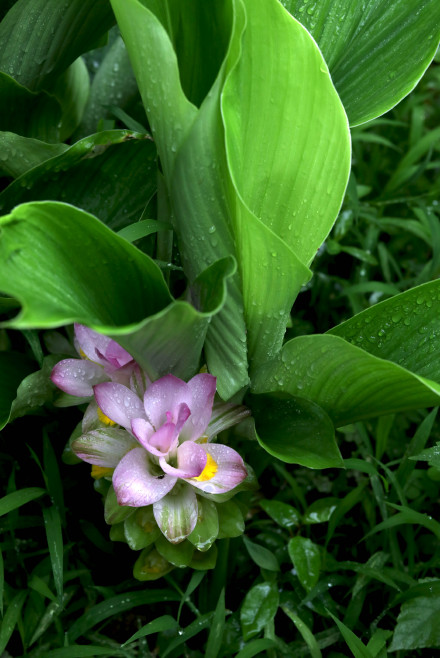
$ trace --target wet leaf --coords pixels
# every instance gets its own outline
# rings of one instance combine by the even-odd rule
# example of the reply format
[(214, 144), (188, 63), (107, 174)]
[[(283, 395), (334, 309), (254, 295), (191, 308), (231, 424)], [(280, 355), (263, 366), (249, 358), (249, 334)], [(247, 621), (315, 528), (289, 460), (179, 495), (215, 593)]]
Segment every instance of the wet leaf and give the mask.
[(243, 602), (240, 612), (240, 618), (243, 635), (245, 641), (258, 634), (264, 627), (268, 623), (274, 618), (278, 608), (279, 597), (276, 583), (272, 583), (264, 582), (252, 587), (247, 594)]
[(288, 544), (288, 549), (289, 555), (293, 563), (299, 579), (301, 583), (307, 591), (311, 590), (318, 582), (321, 566), (321, 559), (319, 547), (309, 539), (300, 536), (296, 536), (291, 539)]

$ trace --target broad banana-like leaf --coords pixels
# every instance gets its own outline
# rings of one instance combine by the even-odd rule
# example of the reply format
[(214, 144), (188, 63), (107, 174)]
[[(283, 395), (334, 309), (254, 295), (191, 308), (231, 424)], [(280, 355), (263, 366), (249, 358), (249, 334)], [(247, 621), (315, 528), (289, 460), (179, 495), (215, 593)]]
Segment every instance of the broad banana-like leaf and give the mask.
[[(185, 269), (190, 278), (220, 257), (232, 254), (236, 256), (241, 277), (231, 291), (230, 302), (213, 322), (213, 330), (208, 333), (208, 362), (214, 372), (222, 364), (212, 356), (221, 352), (221, 343), (235, 347), (233, 360), (229, 358), (220, 378), (230, 395), (247, 382), (245, 353), (237, 360), (237, 346), (244, 346), (243, 311), (247, 326), (247, 338), (251, 356), (256, 366), (270, 358), (281, 346), (288, 314), (299, 288), (310, 277), (307, 266), (336, 219), (347, 181), (350, 161), (349, 131), (345, 113), (331, 82), (325, 62), (307, 31), (274, 0), (250, 2), (231, 0), (232, 19), (229, 46), (215, 81), (199, 110), (186, 98), (179, 76), (179, 59), (173, 46), (179, 39), (173, 31), (175, 4), (169, 5), (171, 20), (157, 1), (111, 0), (135, 70), (146, 110), (154, 133), (172, 203)], [(231, 363), (242, 364), (234, 381), (230, 380)], [(187, 40), (193, 22), (181, 15)], [(226, 18), (221, 24), (222, 31), (229, 27)], [(296, 56), (285, 57), (285, 49)]]
[(171, 372), (183, 378), (191, 377), (197, 370), (206, 333), (211, 318), (223, 305), (226, 295), (226, 280), (236, 270), (232, 258), (215, 263), (193, 283), (195, 299), (205, 307), (197, 308), (186, 302), (177, 302), (172, 299), (159, 269), (149, 257), (115, 234), (94, 217), (70, 205), (52, 202), (36, 202), (18, 206), (10, 214), (0, 218), (0, 290), (16, 297), (22, 304), (21, 314), (3, 325), (13, 328), (48, 328), (79, 322), (112, 337), (126, 348), (152, 378)]
[(0, 23), (0, 70), (8, 74), (23, 86), (33, 91), (51, 88), (57, 77), (67, 69), (80, 55), (96, 46), (99, 40), (115, 22), (109, 0), (17, 0)]
[(399, 365), (373, 355), (337, 336), (327, 335), (298, 336), (286, 343), (278, 356), (271, 362), (264, 365), (255, 373), (252, 383), (252, 390), (257, 393), (282, 392), (311, 400), (324, 409), (336, 426), (341, 426), (366, 418), (440, 404), (440, 384), (413, 373)]
[[(8, 157), (7, 162), (11, 162), (15, 156), (24, 170), (20, 177), (6, 188), (0, 195), (0, 210), (7, 212), (20, 203), (42, 200), (62, 201), (78, 206), (97, 217), (111, 228), (117, 230), (141, 218), (144, 208), (156, 190), (157, 153), (151, 138), (147, 135), (124, 130), (116, 130), (97, 133), (81, 140), (69, 147), (65, 145), (44, 145), (34, 140), (9, 136), (4, 139)], [(42, 161), (35, 167), (30, 166), (38, 157)], [(52, 152), (59, 149), (61, 153), (57, 156)]]
[(283, 5), (307, 28), (316, 40), (328, 64), (333, 81), (339, 93), (352, 126), (371, 120), (388, 111), (413, 89), (420, 79), (436, 53), (440, 39), (440, 3), (436, 0), (369, 0), (361, 2), (350, 0), (281, 0)]
[(29, 170), (34, 168), (43, 162), (59, 155), (69, 148), (68, 145), (59, 143), (52, 144), (39, 140), (22, 136), (12, 132), (0, 132), (0, 148), (2, 155), (0, 166), (0, 172), (4, 175), (17, 178)]
[(282, 395), (249, 395), (245, 401), (251, 409), (255, 424), (257, 438), (261, 446), (269, 453), (285, 462), (300, 464), (309, 468), (330, 468), (343, 466), (343, 461), (336, 443), (334, 427), (326, 412), (314, 402), (296, 396)]
[(440, 361), (438, 357), (440, 350), (440, 280), (434, 281), (418, 286), (375, 305), (330, 330), (328, 334), (340, 337), (377, 357), (391, 361), (423, 377), (440, 382)]

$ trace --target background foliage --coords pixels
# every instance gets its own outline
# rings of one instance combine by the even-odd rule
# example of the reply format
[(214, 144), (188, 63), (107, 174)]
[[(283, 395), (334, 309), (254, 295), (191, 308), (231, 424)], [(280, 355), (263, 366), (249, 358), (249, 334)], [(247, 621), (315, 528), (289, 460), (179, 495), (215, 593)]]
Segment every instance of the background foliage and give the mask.
[[(415, 91), (394, 107), (413, 88), (438, 49), (440, 10), (436, 2), (282, 2), (317, 40), (325, 60), (303, 28), (275, 1), (252, 0), (207, 4), (126, 0), (95, 2), (20, 0), (0, 5), (0, 125), (1, 223), (0, 305), (5, 321), (1, 334), (0, 405), (2, 473), (0, 591), (3, 619), (0, 631), (0, 655), (58, 658), (89, 656), (270, 656), (424, 656), (440, 648), (439, 500), (440, 472), (436, 410), (440, 393), (438, 372), (440, 243), (438, 162), (440, 71), (435, 60)], [(53, 364), (71, 351), (69, 330), (53, 330), (79, 320), (115, 338), (155, 376), (161, 375), (165, 355), (173, 372), (187, 379), (206, 361), (224, 399), (245, 394), (256, 424), (242, 424), (228, 438), (255, 470), (261, 489), (236, 496), (247, 517), (244, 537), (218, 540), (217, 567), (209, 572), (176, 568), (156, 583), (140, 583), (132, 577), (136, 552), (110, 539), (100, 499), (83, 464), (73, 468), (63, 448), (82, 416), (48, 381)], [(352, 166), (349, 181), (350, 147), (346, 111), (351, 128)]]

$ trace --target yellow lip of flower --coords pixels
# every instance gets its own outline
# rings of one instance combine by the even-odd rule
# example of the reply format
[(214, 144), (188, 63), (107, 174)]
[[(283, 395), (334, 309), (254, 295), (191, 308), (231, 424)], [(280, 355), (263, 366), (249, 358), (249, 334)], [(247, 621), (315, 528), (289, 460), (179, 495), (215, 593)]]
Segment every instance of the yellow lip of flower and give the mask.
[(205, 467), (200, 475), (191, 479), (199, 481), (207, 481), (213, 478), (216, 473), (217, 473), (218, 469), (218, 465), (209, 453), (207, 453), (207, 461)]
[(114, 426), (118, 424), (113, 421), (109, 418), (109, 417), (105, 415), (99, 407), (97, 407), (97, 411), (98, 419), (104, 424), (108, 426)]
[(97, 465), (92, 465), (91, 476), (95, 479), (99, 479), (105, 477), (111, 476), (113, 473), (114, 469), (112, 468), (99, 466)]

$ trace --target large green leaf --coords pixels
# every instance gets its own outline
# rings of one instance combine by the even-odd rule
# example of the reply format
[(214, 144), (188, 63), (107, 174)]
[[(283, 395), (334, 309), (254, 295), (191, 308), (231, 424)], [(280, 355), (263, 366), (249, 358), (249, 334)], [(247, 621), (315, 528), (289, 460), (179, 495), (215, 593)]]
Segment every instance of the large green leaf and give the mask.
[(0, 172), (5, 175), (17, 178), (27, 171), (37, 166), (43, 162), (59, 155), (69, 148), (67, 144), (52, 144), (31, 138), (25, 137), (12, 132), (0, 132)]
[(169, 0), (165, 3), (161, 0), (142, 0), (143, 4), (155, 14), (166, 30), (176, 52), (179, 64), (180, 77), (183, 90), (188, 99), (196, 105), (200, 105), (213, 84), (227, 51), (232, 21), (232, 2), (216, 1), (208, 3), (204, 0), (193, 0), (189, 3), (178, 0)]
[(269, 359), (281, 346), (288, 314), (301, 285), (309, 279), (308, 265), (336, 219), (348, 179), (350, 163), (350, 146), (348, 126), (345, 113), (330, 79), (327, 67), (316, 45), (306, 30), (275, 1), (259, 0), (245, 0), (247, 21), (239, 53), (224, 86), (221, 103), (225, 132), (228, 165), (236, 195), (235, 211), (233, 219), (243, 290), (250, 356), (256, 365)]
[(19, 206), (0, 220), (0, 289), (16, 297), (23, 305), (21, 313), (6, 325), (15, 328), (54, 327), (78, 321), (114, 338), (125, 347), (153, 378), (171, 372), (183, 378), (191, 377), (197, 370), (206, 332), (212, 317), (223, 306), (226, 296), (226, 281), (236, 270), (232, 257), (219, 261), (202, 273), (192, 285), (194, 304), (173, 301), (158, 267), (149, 257), (115, 234), (94, 217), (70, 205), (51, 202), (36, 202)]
[(124, 108), (135, 99), (139, 98), (139, 93), (137, 85), (124, 42), (119, 35), (107, 52), (98, 69), (92, 83), (88, 100), (80, 125), (75, 133), (75, 137), (84, 137), (97, 132), (100, 120), (111, 116), (111, 106), (116, 106)]
[(108, 332), (133, 355), (136, 360), (145, 368), (152, 379), (171, 372), (182, 379), (188, 379), (197, 373), (200, 356), (210, 324), (225, 303), (227, 281), (235, 272), (235, 262), (229, 257), (214, 263), (196, 279), (192, 287), (193, 306), (185, 302), (174, 302), (158, 313), (135, 326), (125, 329), (113, 330)]
[(440, 363), (438, 357), (440, 349), (440, 280), (435, 280), (409, 290), (382, 302), (358, 314), (349, 320), (331, 329), (328, 334), (339, 336), (353, 344), (378, 357), (392, 361), (421, 376), (440, 382)]
[(115, 327), (138, 322), (168, 306), (171, 298), (159, 269), (150, 258), (116, 235), (91, 215), (69, 205), (52, 202), (36, 202), (16, 207), (10, 214), (0, 218), (1, 235), (0, 248), (0, 289), (19, 299), (23, 306), (21, 314), (7, 325), (18, 328), (41, 327), (55, 327), (75, 321)]
[[(177, 59), (170, 38), (163, 24), (167, 22), (160, 4), (147, 2), (158, 11), (158, 19), (136, 0), (123, 1), (113, 0), (113, 6), (135, 70), (146, 110), (153, 129), (169, 192), (183, 261), (188, 278), (192, 280), (216, 260), (235, 254), (234, 240), (228, 222), (233, 204), (226, 162), (219, 101), (221, 90), (221, 80), (217, 82), (212, 94), (206, 99), (199, 112), (188, 102), (181, 89)], [(230, 281), (228, 298), (221, 312), (213, 318), (209, 328), (205, 350), (210, 371), (217, 376), (219, 393), (226, 399), (248, 384), (246, 348), (246, 333), (238, 275)], [(161, 44), (146, 51), (139, 46), (152, 38)], [(150, 62), (150, 68), (145, 66), (145, 62)]]
[(222, 111), (225, 127), (228, 162), (235, 187), (249, 210), (284, 241), (304, 264), (309, 265), (331, 228), (339, 212), (350, 170), (350, 139), (346, 115), (333, 86), (326, 63), (307, 31), (273, 0), (245, 0), (247, 23), (243, 38), (241, 55), (226, 82), (222, 99)]
[(314, 401), (326, 411), (337, 427), (362, 419), (405, 410), (437, 405), (440, 401), (440, 385), (413, 373), (396, 364), (374, 356), (336, 336), (326, 335), (299, 336), (285, 344), (280, 354), (274, 359), (260, 368), (255, 374), (252, 383), (252, 388), (255, 393), (272, 392), (284, 392)]
[(335, 440), (334, 427), (327, 414), (317, 404), (306, 399), (284, 395), (275, 396), (261, 395), (249, 395), (245, 403), (251, 408), (255, 422), (258, 441), (266, 451), (281, 460), (290, 463), (296, 463), (311, 468), (327, 468), (344, 466)]
[(127, 47), (143, 101), (157, 145), (161, 161), (166, 179), (170, 176), (174, 162), (175, 155), (183, 140), (185, 134), (195, 117), (197, 110), (187, 99), (182, 89), (176, 55), (166, 30), (158, 18), (137, 0), (110, 0)]
[[(78, 141), (61, 154), (44, 161), (38, 166), (26, 172), (0, 194), (0, 210), (7, 212), (20, 203), (29, 201), (46, 200), (63, 201), (76, 205), (96, 216), (113, 229), (117, 230), (140, 218), (147, 202), (156, 191), (156, 148), (148, 136), (124, 130), (116, 130), (98, 133)], [(17, 152), (22, 152), (24, 157), (41, 157), (48, 145), (41, 151), (39, 143), (34, 144), (35, 140), (20, 140), (8, 138), (10, 146), (9, 154), (11, 158), (16, 144)]]
[(60, 128), (60, 141), (65, 141), (73, 132), (77, 127), (81, 120), (87, 101), (90, 89), (90, 79), (88, 71), (83, 58), (79, 57), (69, 67), (56, 81), (52, 87), (51, 92), (58, 100), (62, 109), (62, 118)]
[(0, 23), (0, 69), (12, 77), (22, 85), (31, 90), (37, 90), (50, 87), (56, 79), (78, 56), (94, 47), (102, 35), (106, 33), (114, 22), (114, 17), (108, 0), (18, 0)]
[(59, 124), (61, 120), (62, 112), (60, 103), (53, 97), (45, 92), (35, 93), (21, 85), (8, 75), (0, 71), (0, 96), (2, 100), (0, 107), (0, 130), (12, 132), (50, 142), (58, 142), (60, 137)]
[(368, 0), (364, 2), (354, 2), (350, 0), (325, 0), (319, 3), (312, 0), (281, 0), (282, 4), (309, 30), (316, 40), (329, 66), (333, 81), (345, 106), (351, 125), (356, 125), (370, 120), (388, 111), (413, 89), (435, 55), (440, 38), (440, 5), (437, 0)]
[[(268, 360), (281, 346), (288, 314), (300, 287), (309, 277), (307, 265), (332, 226), (340, 206), (348, 175), (350, 154), (348, 127), (344, 111), (332, 84), (324, 61), (311, 37), (275, 0), (254, 2), (230, 1), (234, 12), (229, 47), (215, 82), (198, 111), (187, 101), (179, 81), (178, 61), (171, 40), (174, 4), (167, 5), (172, 17), (170, 22), (163, 7), (156, 2), (145, 0), (152, 12), (135, 0), (113, 0), (113, 5), (133, 63), (150, 123), (153, 128), (170, 196), (185, 270), (191, 280), (213, 261), (230, 254), (236, 255), (241, 277), (234, 282), (228, 304), (215, 320), (207, 338), (207, 358), (211, 371), (219, 375), (220, 385), (229, 396), (247, 383), (242, 294), (239, 287), (242, 281), (248, 345), (256, 363)], [(281, 54), (280, 43), (298, 56), (288, 59)], [(225, 134), (228, 151), (228, 161), (225, 152)], [(167, 81), (159, 86), (158, 79)]]
[(32, 137), (51, 142), (62, 141), (69, 137), (80, 121), (85, 107), (89, 91), (89, 75), (82, 58), (78, 58), (56, 81), (49, 93), (45, 91), (35, 92), (31, 91), (4, 72), (0, 72), (0, 90), (2, 98), (2, 107), (0, 113), (0, 130), (18, 133), (24, 136)]

